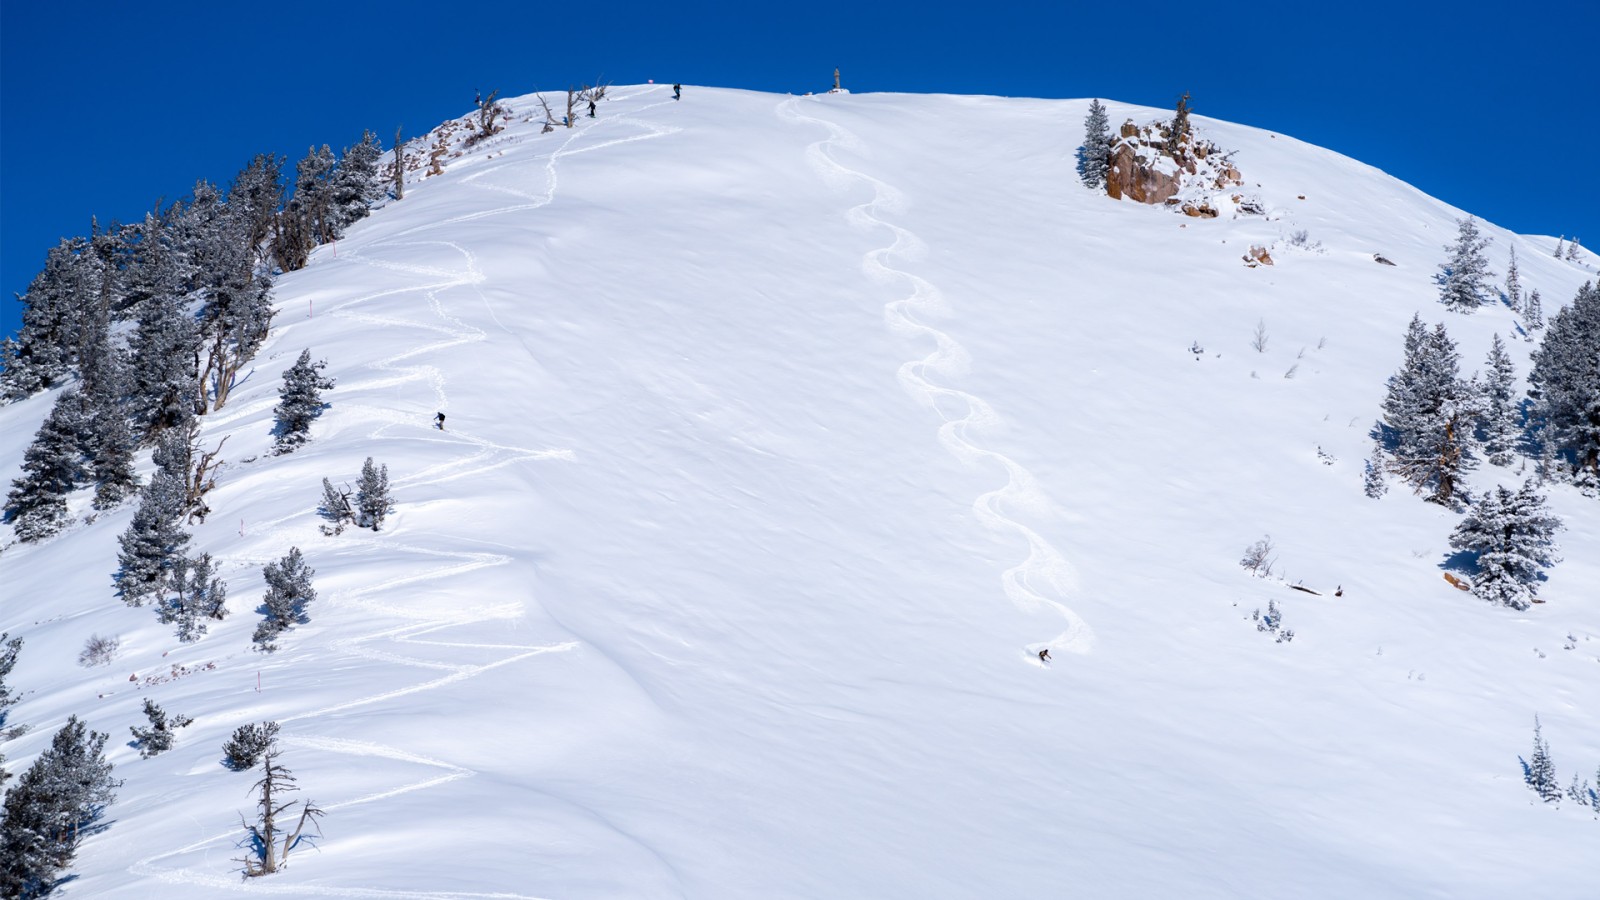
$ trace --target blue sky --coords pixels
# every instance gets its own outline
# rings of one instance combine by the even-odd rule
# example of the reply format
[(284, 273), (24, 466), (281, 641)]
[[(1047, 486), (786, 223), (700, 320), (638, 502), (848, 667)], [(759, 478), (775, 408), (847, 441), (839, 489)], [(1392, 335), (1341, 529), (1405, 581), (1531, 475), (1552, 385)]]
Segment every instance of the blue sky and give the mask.
[[(24, 290), (56, 240), (89, 231), (91, 217), (133, 221), (164, 197), (169, 204), (202, 177), (224, 185), (257, 152), (276, 152), (296, 161), (312, 143), (342, 149), (371, 127), (388, 144), (398, 124), (410, 137), (469, 109), (475, 87), (514, 95), (599, 78), (621, 84), (648, 80), (796, 92), (827, 87), (836, 65), (854, 91), (941, 92), (1065, 98), (1096, 96), (1166, 108), (1187, 89), (1196, 113), (1276, 130), (1359, 158), (1477, 215), (1520, 232), (1577, 234), (1600, 251), (1600, 82), (1594, 62), (1600, 3), (1557, 0), (1515, 8), (1478, 2), (1248, 5), (1157, 0), (1074, 9), (1070, 3), (987, 4), (919, 2), (773, 4), (684, 2), (567, 4), (411, 2), (46, 2), (17, 0), (0, 5), (0, 331), (14, 333), (22, 309), (10, 296)], [(1074, 140), (1080, 123), (1063, 122), (1063, 140)]]

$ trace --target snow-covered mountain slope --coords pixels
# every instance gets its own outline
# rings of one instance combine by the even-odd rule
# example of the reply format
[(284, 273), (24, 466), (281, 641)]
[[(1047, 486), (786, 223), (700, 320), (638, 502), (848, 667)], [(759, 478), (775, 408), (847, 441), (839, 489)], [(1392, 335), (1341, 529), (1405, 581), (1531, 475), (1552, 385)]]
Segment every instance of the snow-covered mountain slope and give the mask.
[[(1438, 305), (1433, 277), (1461, 213), (1365, 165), (1281, 135), (1195, 117), (1200, 133), (1228, 150), (1268, 215), (1203, 221), (1086, 191), (1073, 173), (1087, 102), (897, 95), (790, 96), (641, 85), (615, 89), (596, 119), (541, 135), (524, 96), (508, 131), (456, 157), (279, 282), (277, 325), (248, 378), (204, 429), (228, 461), (193, 546), (220, 559), (233, 615), (195, 645), (113, 596), (116, 543), (133, 507), (0, 555), (1, 627), (27, 641), (10, 683), (29, 692), (9, 718), (33, 730), (3, 747), (18, 772), (72, 712), (111, 735), (121, 792), (61, 896), (208, 898), (239, 892), (309, 897), (1592, 897), (1599, 825), (1586, 808), (1535, 804), (1519, 772), (1538, 713), (1562, 780), (1600, 765), (1600, 506), (1565, 486), (1550, 490), (1566, 555), (1529, 613), (1487, 606), (1440, 579), (1456, 515), (1397, 488), (1374, 502), (1360, 488), (1370, 429), (1412, 313), (1446, 323), (1470, 372), (1516, 320), (1503, 306), (1463, 317)], [(236, 863), (252, 777), (220, 766), (220, 744), (241, 723), (282, 722), (284, 761), (328, 814), (317, 852), (299, 852), (283, 874), (244, 883)], [(309, 444), (289, 457), (267, 454), (280, 375), (305, 347), (339, 380)], [(264, 566), (294, 545), (314, 568), (319, 600), (271, 656), (251, 651)], [(382, 532), (319, 533), (320, 479), (353, 480), (367, 456), (388, 465), (398, 508)], [(1554, 313), (1594, 271), (1550, 257), (1553, 241), (1485, 227), (1497, 271), (1515, 244), (1523, 280)], [(124, 743), (146, 697), (195, 719), (170, 752), (146, 761)], [(51, 398), (0, 408), (0, 477), (9, 481)], [(1270, 533), (1283, 580), (1250, 578), (1238, 565), (1244, 547)], [(122, 638), (109, 668), (79, 668), (77, 653), (92, 632)], [(1276, 644), (1249, 620), (1275, 599), (1294, 641)], [(1469, 482), (1521, 484), (1522, 472), (1484, 465)], [(1249, 245), (1269, 245), (1275, 266), (1246, 268)], [(1112, 124), (1162, 112), (1110, 103)], [(1533, 344), (1511, 340), (1521, 375)], [(1288, 246), (1301, 229), (1326, 252)]]

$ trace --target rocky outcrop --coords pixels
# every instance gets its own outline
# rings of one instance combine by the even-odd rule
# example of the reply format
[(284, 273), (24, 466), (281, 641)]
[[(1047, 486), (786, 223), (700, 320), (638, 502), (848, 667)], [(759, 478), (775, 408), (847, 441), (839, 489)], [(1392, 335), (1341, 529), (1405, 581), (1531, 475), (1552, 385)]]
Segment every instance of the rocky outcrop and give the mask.
[(1216, 145), (1195, 138), (1192, 132), (1185, 132), (1172, 147), (1168, 124), (1160, 121), (1139, 127), (1130, 120), (1123, 124), (1109, 152), (1106, 192), (1114, 199), (1130, 199), (1141, 203), (1178, 205), (1186, 215), (1207, 218), (1217, 217), (1215, 205), (1197, 199), (1185, 201), (1175, 198), (1189, 186), (1207, 190), (1224, 190), (1242, 184), (1242, 177)]

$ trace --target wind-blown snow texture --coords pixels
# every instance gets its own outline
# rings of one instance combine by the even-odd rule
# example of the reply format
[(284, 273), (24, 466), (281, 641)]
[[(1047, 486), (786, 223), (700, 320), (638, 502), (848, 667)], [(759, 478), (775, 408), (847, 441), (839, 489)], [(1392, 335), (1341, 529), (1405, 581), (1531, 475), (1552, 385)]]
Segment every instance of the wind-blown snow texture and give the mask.
[[(238, 892), (308, 897), (1418, 897), (1590, 896), (1599, 826), (1584, 807), (1539, 805), (1520, 780), (1537, 712), (1563, 782), (1600, 764), (1600, 506), (1565, 486), (1551, 490), (1566, 557), (1528, 613), (1487, 606), (1440, 579), (1456, 516), (1396, 486), (1378, 502), (1362, 495), (1362, 459), (1411, 314), (1447, 323), (1470, 373), (1515, 317), (1501, 305), (1466, 317), (1439, 306), (1433, 277), (1462, 214), (1365, 165), (1280, 135), (1194, 117), (1200, 135), (1228, 149), (1270, 215), (1203, 222), (1082, 189), (1073, 170), (1088, 102), (893, 95), (776, 96), (736, 90), (617, 87), (594, 121), (540, 135), (532, 96), (510, 101), (517, 122), (390, 203), (279, 282), (273, 335), (225, 409), (203, 419), (207, 446), (228, 434), (227, 464), (193, 548), (216, 556), (234, 614), (192, 646), (114, 596), (115, 544), (133, 505), (0, 556), (4, 629), (27, 640), (11, 681), (29, 693), (9, 717), (33, 730), (3, 748), (19, 772), (71, 712), (111, 735), (122, 790), (106, 831), (87, 840), (64, 896), (210, 898)], [(277, 876), (243, 883), (236, 862), (252, 776), (225, 770), (219, 745), (242, 723), (281, 721), (285, 762), (327, 814), (326, 837)], [(267, 455), (280, 375), (305, 347), (339, 380), (307, 446), (286, 457)], [(320, 597), (272, 656), (251, 652), (264, 564), (303, 549)], [(388, 466), (397, 507), (380, 532), (319, 533), (321, 478), (353, 483), (366, 456)], [(1552, 315), (1594, 271), (1550, 258), (1553, 241), (1483, 226), (1499, 274), (1510, 245)], [(151, 761), (125, 745), (146, 696), (196, 721)], [(10, 481), (51, 397), (0, 409), (0, 478)], [(1279, 572), (1322, 596), (1246, 575), (1237, 560), (1264, 533), (1276, 542)], [(92, 632), (122, 636), (110, 668), (80, 669), (75, 655)], [(1276, 599), (1295, 641), (1275, 644), (1249, 618)], [(1521, 470), (1483, 466), (1470, 484), (1521, 484)], [(1250, 244), (1270, 244), (1276, 266), (1248, 269), (1240, 260)], [(1112, 124), (1163, 113), (1108, 103)], [(1294, 250), (1283, 239), (1303, 228), (1326, 252)], [(1270, 334), (1265, 353), (1250, 347), (1258, 320)], [(1531, 346), (1514, 336), (1519, 378)]]

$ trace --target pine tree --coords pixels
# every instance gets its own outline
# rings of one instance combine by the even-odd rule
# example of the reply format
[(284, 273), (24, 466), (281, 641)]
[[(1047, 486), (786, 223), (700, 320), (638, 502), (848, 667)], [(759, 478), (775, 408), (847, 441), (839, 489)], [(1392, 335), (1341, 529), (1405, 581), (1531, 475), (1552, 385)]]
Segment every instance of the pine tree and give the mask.
[(1469, 423), (1474, 419), (1477, 401), (1471, 385), (1459, 378), (1459, 356), (1442, 323), (1428, 333), (1418, 316), (1414, 316), (1405, 339), (1406, 358), (1401, 370), (1391, 379), (1384, 405), (1385, 434), (1392, 449), (1391, 468), (1420, 491), (1431, 487), (1430, 501), (1452, 506), (1455, 486), (1462, 473), (1472, 467)]
[(90, 461), (91, 474), (96, 484), (94, 504), (97, 509), (109, 509), (119, 504), (137, 489), (139, 482), (133, 463), (138, 441), (130, 420), (125, 400), (131, 382), (126, 356), (111, 340), (108, 309), (102, 308), (86, 318), (80, 368), (84, 413), (86, 420), (81, 450)]
[(392, 507), (392, 499), (389, 492), (387, 466), (375, 467), (372, 457), (367, 457), (357, 484), (357, 511), (359, 518), (359, 524), (363, 527), (370, 527), (375, 531), (380, 530), (383, 520)]
[(141, 493), (141, 502), (128, 527), (119, 538), (119, 593), (128, 604), (138, 606), (164, 586), (174, 561), (180, 558), (190, 539), (181, 524), (186, 504), (186, 489), (182, 475), (164, 467), (159, 469)]
[(199, 332), (194, 320), (176, 295), (151, 297), (143, 306), (131, 345), (134, 378), (133, 391), (133, 414), (150, 439), (164, 429), (188, 426), (195, 416), (199, 387), (197, 363), (199, 351)]
[(169, 719), (167, 713), (150, 699), (146, 698), (143, 705), (143, 711), (150, 723), (148, 727), (131, 726), (130, 730), (139, 748), (141, 758), (147, 759), (170, 749), (175, 737), (175, 730), (186, 726), (194, 722), (192, 718), (180, 715), (174, 716)]
[(1559, 802), (1561, 791), (1555, 772), (1548, 745), (1542, 738), (1541, 726), (1536, 715), (1535, 723), (1534, 748), (1530, 758), (1525, 765), (1525, 782), (1546, 804)]
[(1563, 258), (1564, 252), (1565, 237), (1563, 234), (1558, 240), (1558, 242), (1555, 248), (1554, 258), (1559, 259)]
[(1499, 485), (1484, 494), (1453, 532), (1449, 543), (1456, 549), (1476, 554), (1478, 574), (1472, 585), (1472, 592), (1481, 599), (1523, 611), (1535, 600), (1543, 570), (1559, 561), (1553, 535), (1563, 527), (1560, 519), (1550, 513), (1544, 497), (1537, 493), (1535, 484), (1530, 479), (1515, 493)]
[(18, 299), (24, 305), (17, 339), (9, 350), (4, 373), (0, 373), (0, 392), (8, 399), (22, 399), (59, 383), (76, 361), (82, 305), (79, 298), (96, 294), (100, 281), (97, 258), (90, 252), (88, 242), (82, 238), (64, 239), (47, 253), (46, 265)]
[(1167, 140), (1166, 148), (1169, 155), (1177, 156), (1179, 149), (1190, 131), (1188, 101), (1191, 97), (1186, 91), (1177, 102), (1173, 122)]
[(1565, 259), (1569, 261), (1578, 261), (1581, 259), (1579, 239), (1575, 236), (1568, 244), (1566, 252)]
[(273, 232), (275, 222), (283, 203), (284, 191), (282, 169), (285, 159), (272, 154), (258, 154), (245, 169), (236, 176), (229, 188), (226, 205), (229, 214), (238, 220), (243, 238), (243, 246), (254, 249), (261, 246)]
[(378, 174), (378, 164), (383, 150), (374, 134), (369, 130), (364, 132), (361, 142), (345, 150), (331, 179), (331, 215), (338, 237), (351, 224), (369, 215), (370, 205), (383, 194), (383, 183)]
[(1559, 311), (1549, 324), (1540, 347), (1534, 351), (1530, 376), (1537, 415), (1545, 423), (1545, 438), (1569, 464), (1576, 481), (1591, 489), (1600, 488), (1600, 354), (1594, 350), (1600, 346), (1600, 286), (1590, 282), (1581, 287), (1571, 305)]
[(57, 533), (69, 522), (67, 497), (87, 475), (80, 453), (80, 438), (85, 426), (81, 398), (74, 390), (61, 393), (23, 457), (23, 477), (14, 480), (5, 509), (19, 540), (29, 542), (41, 540)]
[(225, 757), (225, 765), (236, 771), (243, 771), (251, 768), (268, 752), (274, 749), (280, 728), (276, 721), (266, 721), (259, 724), (240, 725), (222, 747)]
[(1388, 487), (1385, 477), (1387, 459), (1381, 439), (1375, 441), (1371, 455), (1365, 463), (1364, 472), (1364, 493), (1370, 498), (1377, 499), (1386, 494)]
[(1085, 139), (1079, 150), (1078, 170), (1084, 185), (1092, 189), (1100, 189), (1104, 187), (1109, 164), (1111, 138), (1106, 110), (1097, 99), (1093, 99), (1085, 121)]
[(291, 548), (289, 554), (277, 563), (270, 563), (262, 570), (268, 589), (263, 599), (264, 620), (258, 625), (253, 637), (254, 642), (265, 652), (274, 652), (277, 648), (273, 638), (295, 625), (308, 622), (307, 607), (317, 597), (310, 581), (315, 572), (307, 566), (298, 548)]
[(90, 731), (73, 715), (54, 737), (51, 744), (18, 779), (16, 784), (5, 796), (0, 827), (0, 896), (23, 898), (43, 897), (54, 889), (59, 874), (70, 867), (82, 838), (93, 832), (122, 782), (112, 777), (113, 766), (104, 759), (105, 734)]
[(1535, 331), (1544, 328), (1544, 323), (1540, 294), (1535, 288), (1528, 296), (1524, 316), (1524, 320), (1528, 331)]
[(1483, 389), (1482, 417), (1480, 422), (1484, 438), (1484, 448), (1491, 463), (1498, 465), (1509, 465), (1512, 460), (1512, 452), (1521, 434), (1520, 410), (1517, 404), (1518, 392), (1513, 364), (1500, 337), (1497, 333), (1486, 361), (1487, 374)]
[(275, 409), (276, 429), (275, 453), (288, 454), (308, 440), (310, 424), (325, 408), (319, 392), (334, 388), (334, 380), (320, 374), (326, 366), (326, 361), (312, 362), (308, 349), (302, 351), (294, 365), (284, 372), (279, 404)]
[(1483, 252), (1490, 241), (1480, 235), (1473, 216), (1458, 221), (1459, 231), (1457, 241), (1445, 248), (1450, 254), (1448, 261), (1440, 266), (1441, 301), (1446, 307), (1459, 312), (1473, 312), (1486, 301), (1488, 294), (1486, 283), (1490, 275), (1487, 259)]
[(1520, 281), (1515, 249), (1512, 245), (1509, 249), (1510, 255), (1505, 284), (1507, 301), (1511, 309), (1515, 312), (1522, 313), (1522, 299)]
[(0, 725), (4, 724), (9, 710), (20, 698), (6, 682), (16, 663), (23, 641), (21, 637), (11, 638), (8, 633), (0, 633)]
[(239, 234), (236, 226), (220, 233), (221, 245), (212, 249), (221, 260), (204, 274), (204, 295), (206, 299), (198, 327), (199, 340), (204, 350), (205, 364), (199, 375), (201, 408), (220, 409), (225, 405), (240, 370), (256, 353), (268, 334), (273, 312), (271, 304), (272, 279), (268, 273), (254, 271), (253, 249), (238, 244)]
[(219, 621), (226, 617), (226, 583), (215, 574), (214, 563), (209, 553), (194, 559), (180, 557), (173, 559), (159, 614), (160, 621), (177, 624), (176, 634), (183, 643), (197, 640), (207, 632), (209, 619)]

